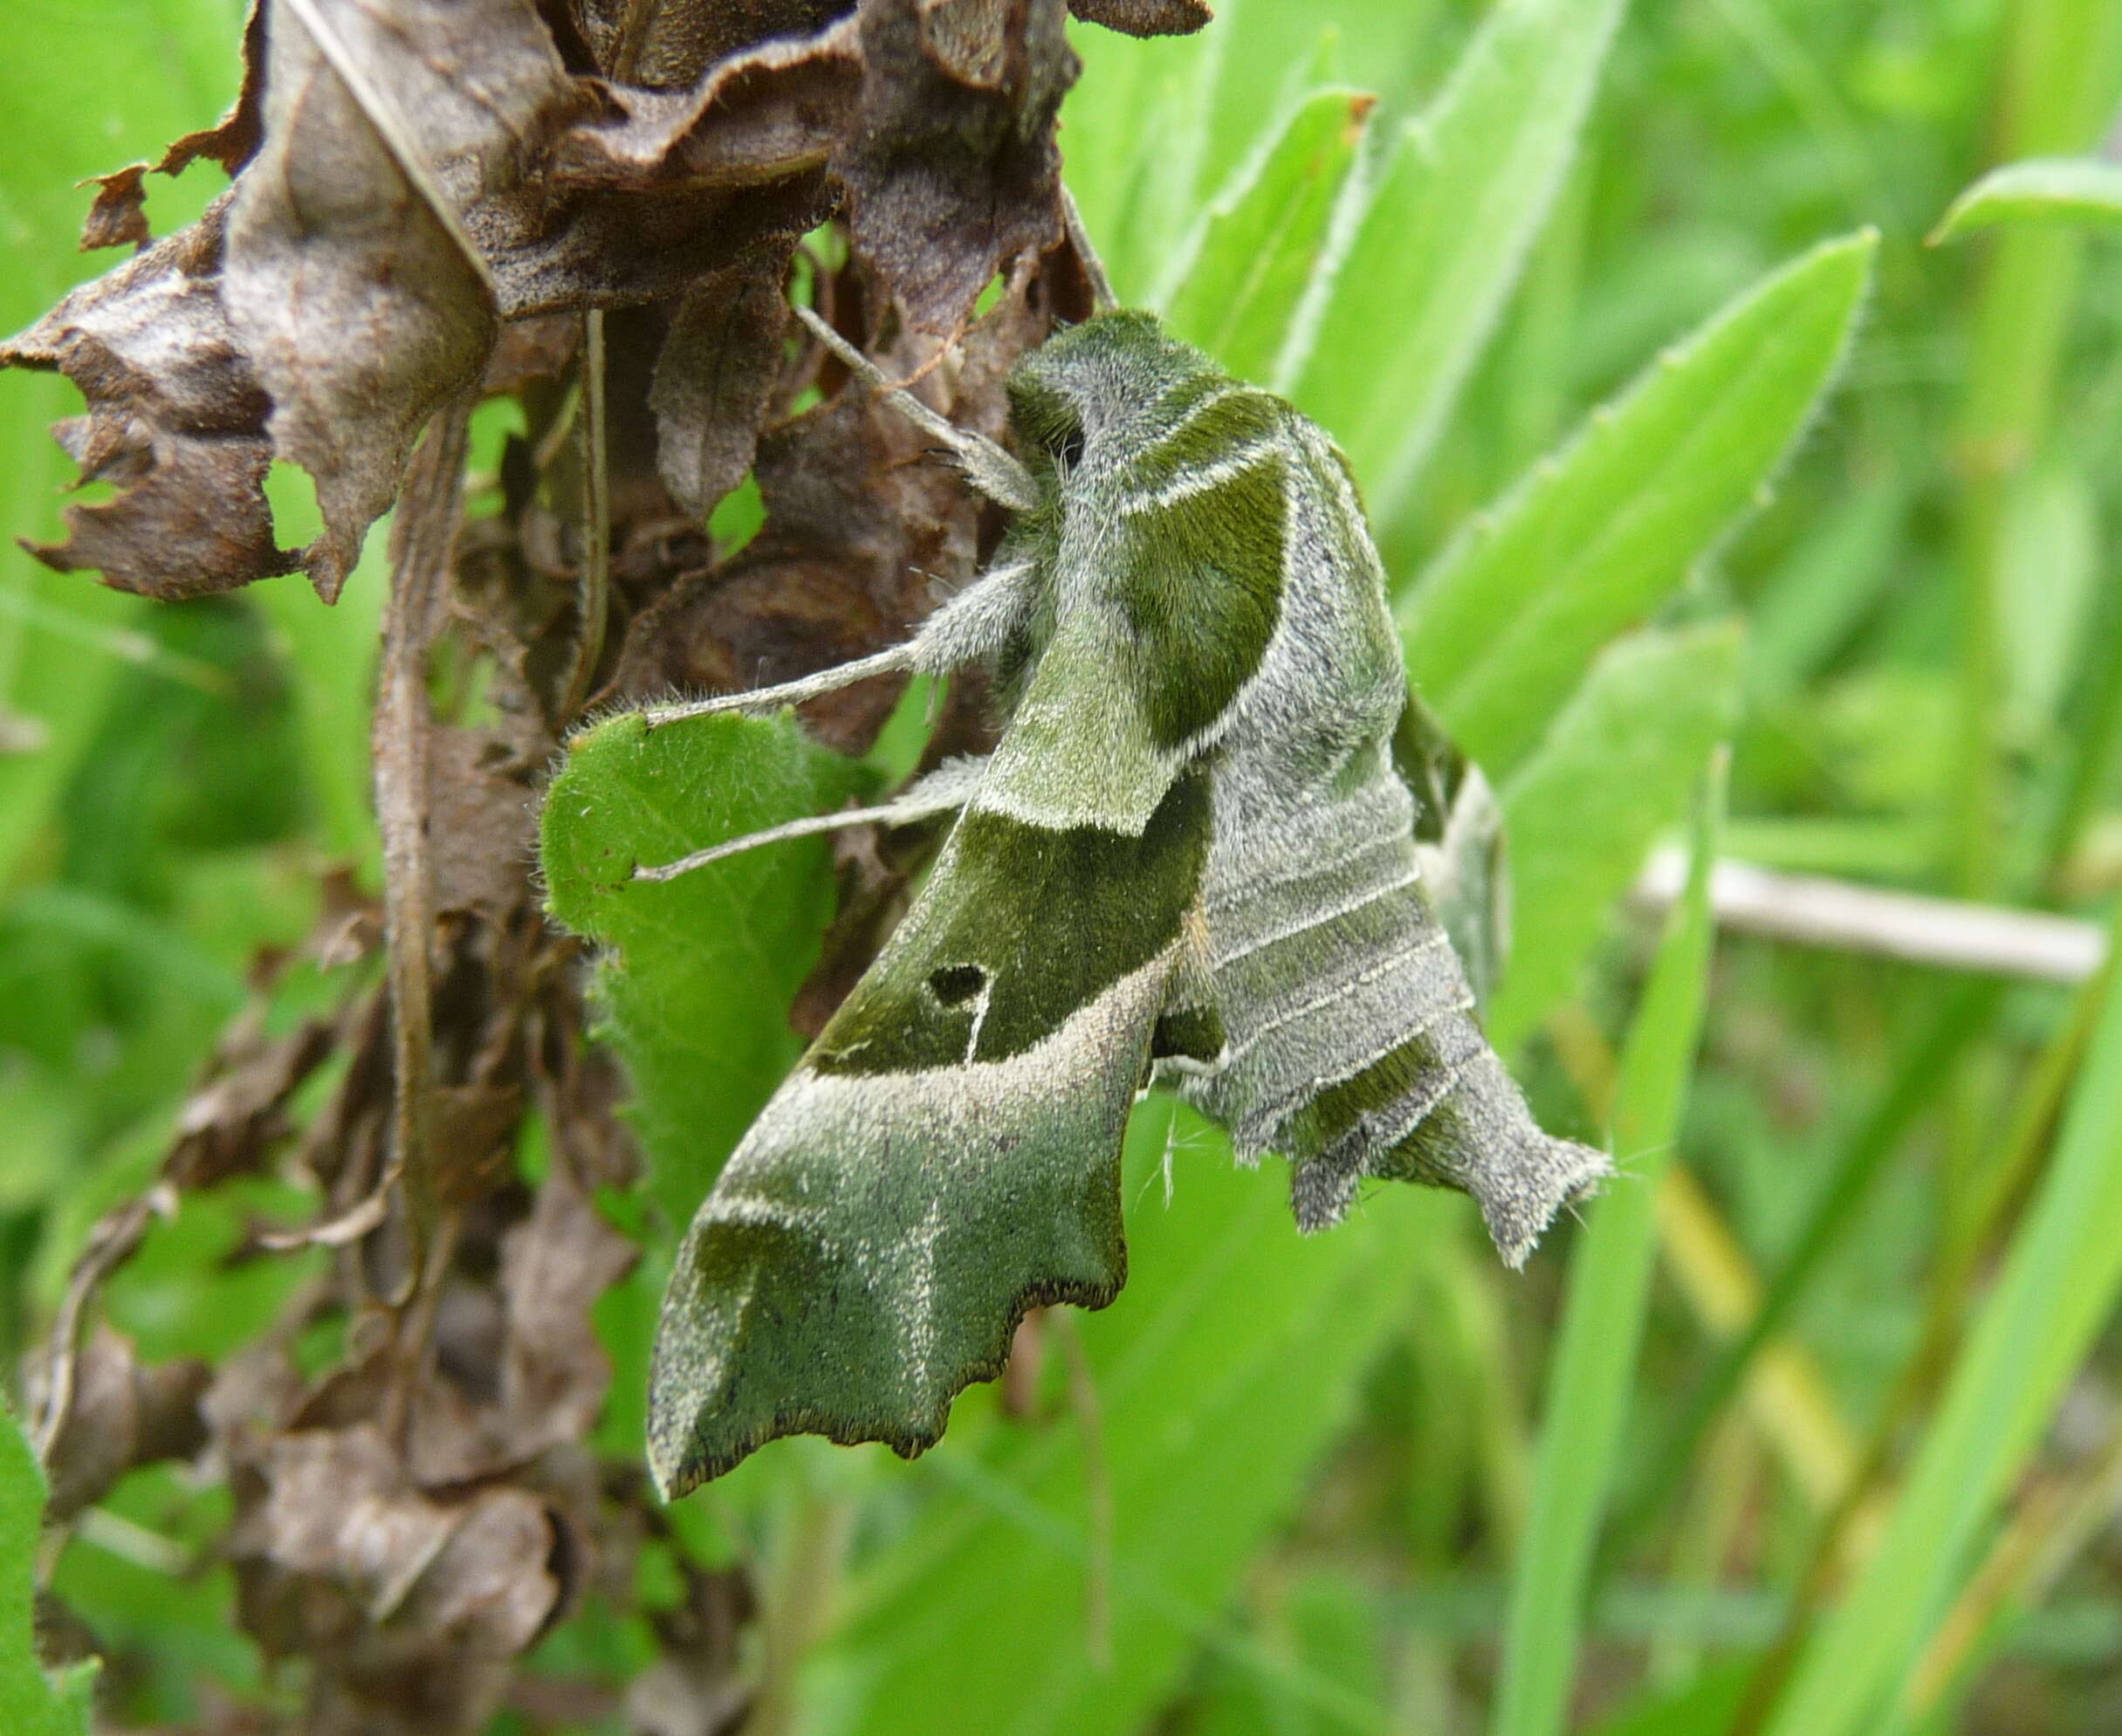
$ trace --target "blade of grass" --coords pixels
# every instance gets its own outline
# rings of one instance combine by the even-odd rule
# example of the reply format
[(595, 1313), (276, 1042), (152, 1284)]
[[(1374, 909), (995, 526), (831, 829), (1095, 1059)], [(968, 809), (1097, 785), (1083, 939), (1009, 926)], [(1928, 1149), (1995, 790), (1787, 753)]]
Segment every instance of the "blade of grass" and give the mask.
[(1957, 985), (1926, 1034), (1907, 1051), (1896, 1074), (1858, 1131), (1817, 1197), (1747, 1329), (1722, 1350), (1656, 1449), (1645, 1457), (1620, 1517), (1611, 1528), (1608, 1548), (1617, 1556), (1648, 1526), (1684, 1477), (1709, 1428), (1737, 1394), (1762, 1348), (1782, 1329), (1826, 1259), (1838, 1245), (1909, 1129), (1935, 1098), (1936, 1086), (1969, 1043), (1989, 1024), (2003, 995), (2001, 982), (1985, 979)]
[(1569, 993), (1657, 835), (1683, 820), (1700, 765), (1736, 719), (1741, 640), (1733, 623), (1719, 623), (1680, 631), (1648, 630), (1617, 642), (1595, 666), (1541, 748), (1502, 790), (1511, 864), (1514, 915), (1512, 958), (1487, 1014), (1489, 1034), (1501, 1053), (1509, 1055)]
[(1164, 309), (1167, 323), (1177, 335), (1202, 347), (1237, 377), (1272, 382), (1298, 304), (1319, 263), (1333, 211), (1356, 161), (1375, 99), (1346, 90), (1324, 90), (1306, 98), (1211, 206), (1178, 264)]
[(1410, 669), (1466, 751), (1500, 780), (1528, 752), (1602, 644), (1661, 604), (1737, 517), (1755, 503), (1809, 422), (1838, 368), (1869, 281), (1878, 239), (1869, 231), (1815, 250), (1764, 280), (1665, 354), (1614, 402), (1597, 411), (1563, 450), (1532, 470), (1493, 511), (1476, 520), (1418, 580), (1397, 610)]
[[(2063, 230), (2021, 227), (2000, 234), (1980, 281), (1973, 316), (1974, 338), (1954, 455), (1961, 482), (1956, 538), (1961, 590), (1961, 662), (1951, 818), (1957, 891), (1981, 898), (1996, 890), (2007, 834), (2002, 634), (2004, 528), (2012, 491), (2041, 456), (2055, 423), (2059, 380), (2082, 268), (2082, 237)], [(2106, 0), (2022, 0), (2009, 10), (1998, 105), (2002, 149), (2010, 156), (2083, 150), (2105, 122), (2112, 102), (2111, 75), (2122, 36), (2122, 14)]]
[(2055, 157), (2025, 160), (1993, 169), (1960, 196), (1928, 239), (1933, 246), (1988, 228), (2033, 222), (2064, 223), (2093, 230), (2122, 229), (2122, 164), (2091, 158)]
[(1340, 439), (1384, 522), (1400, 508), (1501, 314), (1566, 173), (1626, 0), (1498, 0), (1432, 110), (1403, 129), (1355, 211), (1340, 269), (1319, 285), (1286, 366), (1294, 400)]
[(2002, 1275), (1951, 1377), (1938, 1417), (1924, 1439), (1880, 1543), (1841, 1605), (1804, 1652), (1768, 1727), (1771, 1736), (1848, 1736), (1869, 1727), (1883, 1700), (1914, 1668), (1915, 1653), (1967, 1567), (1969, 1548), (2033, 1446), (2067, 1383), (2122, 1291), (2122, 992), (2110, 988), (2046, 1177), (2009, 1250)]
[(1689, 888), (1669, 923), (1619, 1068), (1610, 1127), (1620, 1177), (1594, 1205), (1571, 1268), (1560, 1338), (1550, 1370), (1528, 1530), (1517, 1566), (1505, 1637), (1503, 1675), (1491, 1725), (1494, 1736), (1551, 1736), (1563, 1729), (1592, 1557), (1624, 1424), (1653, 1261), (1655, 1190), (1676, 1139), (1701, 1028), (1715, 931), (1708, 890), (1722, 800), (1721, 768), (1713, 771), (1696, 828)]

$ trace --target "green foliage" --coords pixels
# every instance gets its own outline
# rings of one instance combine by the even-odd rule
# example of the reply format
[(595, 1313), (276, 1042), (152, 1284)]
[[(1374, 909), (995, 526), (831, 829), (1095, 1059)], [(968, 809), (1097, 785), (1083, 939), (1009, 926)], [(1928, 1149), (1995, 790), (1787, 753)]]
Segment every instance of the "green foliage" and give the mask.
[[(1263, 1530), (1284, 1519), (1303, 1477), (1348, 1414), (1362, 1370), (1409, 1302), (1410, 1275), (1451, 1224), (1440, 1201), (1406, 1192), (1330, 1236), (1296, 1241), (1280, 1190), (1231, 1163), (1227, 1138), (1178, 1106), (1159, 1101), (1138, 1113), (1130, 1132), (1125, 1190), (1130, 1207), (1130, 1280), (1122, 1305), (1047, 1329), (1042, 1428), (1000, 1427), (969, 1414), (916, 1474), (937, 1490), (920, 1526), (863, 1570), (833, 1664), (862, 1686), (846, 1727), (868, 1732), (922, 1731), (943, 1703), (973, 1728), (1118, 1733), (1138, 1729), (1196, 1645), (1273, 1678), (1293, 1673), (1226, 1629), (1223, 1606)], [(1297, 1674), (1284, 1685), (1342, 1727), (1368, 1728), (1372, 1713), (1336, 1682)], [(1071, 1398), (1062, 1330), (1081, 1336), (1088, 1394)]]
[(1162, 310), (1171, 333), (1212, 353), (1234, 377), (1281, 387), (1295, 314), (1320, 269), (1334, 214), (1357, 160), (1373, 99), (1359, 93), (1322, 89), (1293, 107), (1280, 132), (1219, 196), (1202, 219), (1190, 250), (1181, 249), (1178, 288)]
[(45, 1486), (35, 1457), (10, 1411), (0, 1407), (0, 1719), (12, 1736), (87, 1736), (95, 1664), (74, 1665), (55, 1678), (46, 1676), (34, 1650), (31, 1586)]
[(1631, 882), (1652, 841), (1684, 810), (1687, 793), (1710, 747), (1727, 737), (1737, 717), (1741, 636), (1727, 625), (1643, 632), (1612, 646), (1554, 723), (1542, 747), (1502, 790), (1514, 882), (1513, 961), (1488, 1011), (1488, 1027), (1503, 1053), (1510, 1053), (1571, 990), (1616, 902)]
[(1715, 933), (1709, 885), (1720, 837), (1724, 774), (1716, 769), (1695, 830), (1688, 882), (1668, 924), (1623, 1053), (1609, 1122), (1618, 1178), (1589, 1210), (1586, 1231), (1573, 1259), (1542, 1412), (1542, 1433), (1526, 1545), (1516, 1565), (1500, 1687), (1489, 1727), (1499, 1736), (1557, 1736), (1563, 1732), (1595, 1545), (1619, 1456), (1655, 1256), (1655, 1197), (1679, 1135), (1703, 1024)]
[(2122, 227), (2122, 165), (2091, 159), (2047, 158), (2009, 164), (1988, 173), (1954, 202), (1932, 237), (1934, 243), (1956, 238), (1969, 232), (2002, 225), (2036, 222), (2064, 223), (2100, 230)]
[(1602, 644), (1661, 605), (1735, 518), (1757, 502), (1837, 369), (1869, 277), (1877, 237), (1864, 236), (1820, 249), (1762, 283), (1657, 362), (1621, 399), (1601, 408), (1560, 456), (1536, 467), (1494, 511), (1480, 515), (1407, 593), (1398, 609), (1410, 671), (1469, 753), (1500, 778), (1511, 773), (1549, 724)]
[(1883, 1700), (1907, 1683), (1911, 1652), (2002, 1495), (2044, 1430), (2066, 1385), (2122, 1295), (2122, 992), (2111, 989), (2062, 1124), (2049, 1170), (1940, 1398), (1936, 1418), (1914, 1458), (1876, 1553), (1805, 1656), (1769, 1729), (1777, 1736), (1837, 1736), (1878, 1728)]
[(1373, 512), (1388, 524), (1402, 506), (1486, 340), (1501, 318), (1531, 244), (1563, 179), (1625, 0), (1502, 0), (1466, 50), (1432, 111), (1405, 125), (1370, 179), (1330, 294), (1297, 355), (1284, 363), (1296, 403), (1336, 434), (1366, 484)]
[[(2066, 1389), (2113, 1394), (2122, 1023), (2111, 994), (2083, 1059), (2050, 992), (1726, 936), (1693, 1079), (1640, 1061), (1681, 1053), (1702, 966), (1699, 903), (1654, 963), (1620, 901), (1719, 740), (1734, 738), (1728, 853), (1810, 873), (2104, 917), (2115, 889), (2122, 630), (2110, 558), (2122, 491), (2122, 273), (2113, 171), (2092, 156), (2121, 91), (2106, 1), (1736, 0), (1667, 9), (1547, 0), (1229, 0), (1201, 37), (1139, 44), (1072, 25), (1088, 72), (1064, 110), (1068, 175), (1119, 284), (1237, 371), (1288, 390), (1343, 442), (1380, 519), (1414, 680), (1494, 776), (1509, 820), (1516, 949), (1490, 1021), (1551, 1127), (1596, 1123), (1601, 1052), (1631, 1033), (1624, 1180), (1514, 1280), (1492, 1269), (1458, 1200), (1384, 1189), (1330, 1235), (1294, 1237), (1278, 1175), (1235, 1171), (1221, 1137), (1162, 1101), (1140, 1108), (1129, 1142), (1130, 1289), (1113, 1309), (1045, 1325), (1027, 1410), (979, 1388), (927, 1458), (776, 1448), (665, 1515), (658, 1614), (676, 1606), (682, 1570), (743, 1564), (761, 1593), (770, 1715), (786, 1730), (1555, 1730), (1559, 1691), (1600, 1736), (1726, 1736), (1752, 1689), (1772, 1736), (1988, 1727), (1967, 1698), (1997, 1650), (2014, 1648), (2013, 1712), (2041, 1736), (2104, 1730), (2116, 1580), (2020, 1490), (2076, 1491), (2082, 1465), (2041, 1438)], [(216, 604), (155, 610), (32, 566), (10, 538), (51, 536), (65, 465), (43, 429), (72, 402), (52, 381), (0, 378), (0, 726), (34, 718), (38, 751), (0, 752), (1, 1341), (37, 1335), (96, 1214), (148, 1184), (214, 1030), (244, 1006), (253, 957), (309, 930), (320, 861), (374, 867), (366, 755), (381, 539), (333, 613), (285, 579)], [(649, 1253), (596, 1307), (615, 1385), (592, 1444), (620, 1471), (638, 1462), (647, 1346), (671, 1238), (799, 1046), (785, 1016), (833, 907), (827, 846), (788, 842), (654, 887), (626, 870), (840, 802), (868, 779), (779, 721), (642, 728), (615, 718), (577, 743), (546, 811), (553, 908), (601, 954), (601, 995), (655, 1165), (641, 1195), (601, 1201)], [(76, 182), (207, 121), (231, 93), (234, 0), (37, 0), (10, 39), (0, 186), (10, 326), (78, 276)], [(226, 1512), (159, 1472), (120, 1484), (60, 1554), (52, 1586), (105, 1652), (125, 1724), (196, 1725), (211, 1700), (285, 1706), (233, 1617), (233, 1577), (108, 1544), (212, 1537)], [(243, 1344), (303, 1266), (247, 1259), (251, 1230), (311, 1209), (307, 1196), (252, 1184), (183, 1201), (104, 1306), (149, 1361)], [(47, 1683), (26, 1645), (39, 1488), (13, 1429), (0, 1430), (0, 1726), (84, 1729), (85, 1682)], [(1878, 1422), (1887, 1502), (1831, 1608), (1805, 1582), (1824, 1518), (1787, 1444), (1805, 1430), (1861, 1460)], [(626, 1689), (655, 1643), (597, 1595), (546, 1641), (538, 1667)], [(2002, 1523), (2035, 1554), (1931, 1705), (1909, 1686), (1947, 1610), (1967, 1617)], [(1706, 1199), (1723, 1239), (1705, 1250), (1649, 1213), (1658, 1165)], [(153, 196), (158, 230), (212, 189), (203, 168)], [(276, 1026), (329, 998), (313, 973), (265, 1009)], [(919, 753), (920, 699), (894, 725), (893, 776)], [(1771, 1650), (1786, 1620), (1810, 1634), (1779, 1681)], [(312, 508), (275, 487), (290, 542)], [(1349, 89), (1380, 98), (1359, 137)], [(1617, 1460), (1626, 1524), (1604, 1523)]]
[(833, 807), (864, 786), (861, 768), (809, 743), (792, 720), (715, 717), (649, 729), (636, 715), (613, 717), (576, 738), (545, 800), (541, 854), (554, 917), (603, 950), (596, 991), (636, 1082), (636, 1118), (654, 1164), (652, 1189), (670, 1227), (683, 1229), (735, 1142), (801, 1048), (786, 1021), (786, 1008), (814, 962), (833, 898), (829, 843), (816, 837), (761, 847), (661, 883), (633, 881), (635, 867), (658, 866), (711, 845)]

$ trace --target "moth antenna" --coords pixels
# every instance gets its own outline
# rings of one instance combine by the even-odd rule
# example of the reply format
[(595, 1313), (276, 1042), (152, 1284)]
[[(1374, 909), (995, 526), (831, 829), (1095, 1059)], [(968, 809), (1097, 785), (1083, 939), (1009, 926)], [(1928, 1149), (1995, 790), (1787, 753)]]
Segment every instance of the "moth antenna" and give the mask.
[(1066, 234), (1078, 257), (1092, 292), (1096, 312), (1111, 312), (1120, 305), (1102, 258), (1089, 237), (1079, 208), (1066, 184), (1061, 187), (1061, 200)]
[(807, 326), (849, 370), (873, 389), (885, 395), (896, 409), (941, 443), (955, 456), (970, 483), (983, 494), (1013, 511), (1028, 511), (1038, 506), (1040, 491), (1029, 471), (998, 443), (972, 430), (961, 429), (887, 377), (879, 367), (813, 310), (799, 305), (793, 310)]

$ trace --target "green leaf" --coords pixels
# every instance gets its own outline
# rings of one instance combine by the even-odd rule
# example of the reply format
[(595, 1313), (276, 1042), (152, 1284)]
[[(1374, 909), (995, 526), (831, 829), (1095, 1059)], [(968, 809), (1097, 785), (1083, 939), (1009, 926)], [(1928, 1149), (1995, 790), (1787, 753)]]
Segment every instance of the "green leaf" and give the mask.
[(1599, 662), (1534, 756), (1501, 793), (1513, 872), (1514, 929), (1510, 961), (1488, 1012), (1488, 1033), (1500, 1053), (1508, 1055), (1574, 987), (1576, 975), (1603, 932), (1610, 908), (1631, 883), (1653, 839), (1684, 814), (1689, 790), (1711, 747), (1727, 734), (1736, 717), (1741, 641), (1734, 626), (1725, 624), (1680, 631), (1645, 633), (1616, 644)]
[(834, 900), (828, 844), (816, 837), (761, 847), (660, 884), (630, 880), (635, 866), (668, 863), (704, 847), (834, 807), (862, 786), (860, 767), (808, 742), (793, 720), (712, 716), (649, 730), (638, 714), (616, 717), (577, 738), (546, 799), (540, 848), (552, 913), (561, 923), (605, 949), (596, 992), (634, 1078), (636, 1117), (653, 1161), (652, 1191), (675, 1226), (684, 1226), (735, 1143), (801, 1046), (785, 1022), (789, 1003), (813, 964)]
[(73, 1666), (55, 1680), (47, 1678), (35, 1655), (33, 1630), (33, 1585), (38, 1539), (46, 1491), (40, 1468), (12, 1413), (0, 1405), (0, 1726), (12, 1736), (88, 1736), (92, 1686), (98, 1667), (93, 1662)]
[(1389, 522), (1400, 507), (1505, 305), (1576, 151), (1579, 133), (1626, 0), (1499, 0), (1431, 112), (1404, 128), (1373, 178), (1346, 252), (1304, 343), (1287, 359), (1294, 401), (1338, 438), (1370, 494), (1374, 514)]
[(1972, 231), (2004, 225), (2041, 222), (2066, 223), (2093, 230), (2122, 230), (2122, 164), (2090, 158), (2054, 157), (2032, 159), (2000, 167), (1981, 178), (1957, 198), (1929, 239), (1934, 246)]
[[(1065, 1410), (1041, 1424), (998, 1424), (982, 1434), (972, 1394), (962, 1400), (951, 1436), (911, 1475), (939, 1486), (920, 1523), (881, 1553), (857, 1587), (850, 1621), (832, 1651), (832, 1676), (852, 1687), (844, 1726), (873, 1736), (933, 1730), (937, 1706), (949, 1705), (953, 1728), (1118, 1736), (1141, 1729), (1198, 1645), (1270, 1678), (1332, 1729), (1379, 1729), (1384, 1716), (1348, 1688), (1267, 1655), (1225, 1625), (1224, 1615), (1246, 1565), (1295, 1498), (1307, 1472), (1343, 1421), (1358, 1376), (1407, 1307), (1411, 1271), (1436, 1249), (1457, 1203), (1418, 1190), (1388, 1189), (1330, 1234), (1298, 1239), (1280, 1187), (1233, 1164), (1228, 1140), (1185, 1108), (1155, 1099), (1138, 1111), (1128, 1141), (1131, 1281), (1111, 1308), (1068, 1322), (1082, 1337), (1096, 1396), (1111, 1540), (1109, 1571), (1099, 1564), (1081, 1423)], [(1087, 1609), (1096, 1594), (1109, 1598), (1109, 1663), (1096, 1658)], [(1158, 1175), (1169, 1152), (1175, 1171), (1171, 1204), (1160, 1200)]]
[(1969, 1564), (1971, 1552), (2038, 1442), (2068, 1384), (2122, 1296), (2122, 979), (2109, 989), (2040, 1191), (2029, 1204), (1878, 1542), (1852, 1585), (1803, 1654), (1768, 1727), (1768, 1736), (1844, 1736), (1877, 1728), (1882, 1701), (1912, 1669), (1918, 1649)]
[(2056, 722), (2089, 642), (2105, 565), (2098, 499), (2088, 476), (2070, 463), (2057, 460), (2014, 476), (2004, 493), (2002, 531), (1995, 573), (1999, 607), (1998, 646), (2002, 663), (2000, 716), (2011, 740), (2034, 743)]
[(1814, 250), (1754, 288), (1648, 370), (1617, 401), (1598, 411), (1559, 456), (1542, 463), (1444, 552), (1398, 609), (1410, 671), (1467, 753), (1501, 780), (1534, 745), (1601, 645), (1663, 602), (1736, 517), (1752, 505), (1811, 416), (1837, 368), (1868, 281), (1877, 238), (1868, 232)]
[(1163, 311), (1173, 333), (1203, 348), (1237, 378), (1279, 383), (1278, 367), (1293, 316), (1319, 264), (1337, 200), (1353, 168), (1373, 104), (1369, 95), (1328, 89), (1312, 94), (1288, 115), (1281, 129), (1239, 174), (1206, 214)]
[(1562, 1321), (1549, 1376), (1529, 1523), (1514, 1582), (1505, 1640), (1503, 1673), (1491, 1728), (1496, 1736), (1559, 1736), (1564, 1727), (1593, 1557), (1627, 1418), (1654, 1258), (1656, 1191), (1677, 1136), (1701, 1029), (1715, 930), (1709, 890), (1721, 815), (1721, 777), (1713, 772), (1698, 822), (1686, 891), (1672, 914), (1621, 1060), (1611, 1119), (1611, 1142), (1619, 1178), (1593, 1204), (1571, 1263)]

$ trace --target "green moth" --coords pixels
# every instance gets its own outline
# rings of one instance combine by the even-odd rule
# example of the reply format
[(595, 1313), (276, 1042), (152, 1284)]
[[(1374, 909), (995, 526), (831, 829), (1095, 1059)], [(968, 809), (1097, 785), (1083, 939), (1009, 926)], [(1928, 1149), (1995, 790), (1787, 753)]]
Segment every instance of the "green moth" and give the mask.
[[(999, 1371), (1022, 1314), (1038, 1303), (1108, 1304), (1125, 1278), (1118, 1155), (1131, 1103), (1152, 1079), (1168, 1082), (1231, 1132), (1241, 1159), (1285, 1154), (1302, 1229), (1336, 1223), (1370, 1177), (1451, 1185), (1473, 1194), (1505, 1259), (1520, 1264), (1558, 1208), (1608, 1172), (1603, 1154), (1543, 1134), (1485, 1038), (1444, 917), (1486, 899), (1494, 835), (1481, 783), (1410, 700), (1379, 565), (1345, 460), (1322, 431), (1280, 399), (1228, 377), (1141, 312), (1106, 311), (1028, 354), (1006, 385), (1018, 456), (895, 392), (895, 401), (951, 449), (972, 484), (1015, 515), (991, 569), (940, 607), (906, 645), (789, 685), (649, 712), (652, 724), (718, 709), (773, 709), (886, 670), (992, 666), (1005, 724), (992, 756), (948, 764), (887, 806), (800, 822), (640, 873), (660, 879), (740, 848), (862, 820), (957, 813), (929, 882), (880, 955), (739, 1145), (690, 1228), (664, 1300), (651, 1376), (649, 1454), (667, 1496), (718, 1475), (770, 1438), (806, 1431), (917, 1453), (938, 1439), (958, 1391)], [(873, 386), (876, 370), (814, 318), (811, 326)]]

